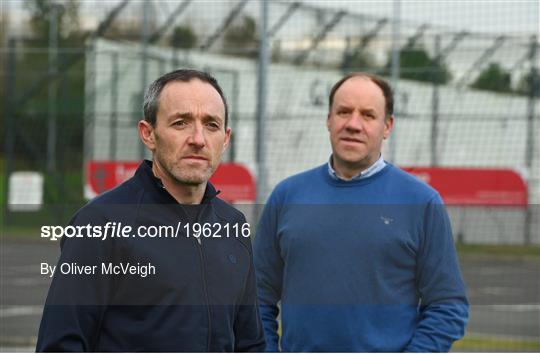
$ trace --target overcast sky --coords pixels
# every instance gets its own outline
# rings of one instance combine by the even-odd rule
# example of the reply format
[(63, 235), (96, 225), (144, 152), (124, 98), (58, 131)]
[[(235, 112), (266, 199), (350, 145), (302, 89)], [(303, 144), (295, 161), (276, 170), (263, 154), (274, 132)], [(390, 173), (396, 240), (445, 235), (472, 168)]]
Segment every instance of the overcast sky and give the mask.
[[(540, 0), (405, 0), (401, 0), (401, 18), (404, 23), (415, 24), (427, 23), (446, 27), (450, 30), (460, 30), (464, 29), (473, 32), (481, 32), (511, 34), (527, 34), (540, 33)], [(393, 17), (394, 0), (338, 0), (332, 1), (324, 0), (303, 0), (304, 3), (321, 7), (338, 8), (343, 8), (353, 12), (385, 17)], [(8, 9), (20, 14), (24, 0), (2, 0), (2, 10)], [(223, 3), (234, 4), (239, 0), (197, 0), (197, 5), (202, 6), (207, 4), (210, 11), (215, 8), (219, 8), (216, 3), (225, 4)], [(86, 10), (90, 6), (95, 12), (96, 1), (79, 0), (87, 5)], [(178, 3), (179, 0), (151, 0), (157, 2)], [(119, 0), (103, 0), (103, 2), (108, 1), (108, 5), (112, 5)]]
[[(512, 34), (535, 33), (540, 33), (540, 0), (508, 0), (504, 1), (490, 0), (401, 0), (401, 16), (403, 21), (411, 21), (417, 23), (426, 23), (435, 24), (454, 29), (464, 29), (474, 32), (483, 32)], [(391, 17), (393, 13), (394, 0), (369, 0), (329, 1), (312, 0), (304, 2), (319, 6), (344, 8), (352, 12), (358, 12), (378, 16)]]

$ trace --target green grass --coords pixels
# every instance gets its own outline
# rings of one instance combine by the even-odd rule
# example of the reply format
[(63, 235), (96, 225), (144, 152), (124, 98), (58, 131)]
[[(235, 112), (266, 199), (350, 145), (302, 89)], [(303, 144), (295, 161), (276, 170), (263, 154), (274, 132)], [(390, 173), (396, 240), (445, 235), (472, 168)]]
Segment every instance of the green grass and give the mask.
[[(40, 235), (35, 230), (39, 231), (40, 227), (44, 225), (63, 225), (67, 223), (75, 212), (86, 203), (83, 197), (83, 192), (82, 169), (77, 169), (66, 170), (61, 173), (54, 174), (44, 174), (44, 198), (41, 210), (33, 212), (9, 212), (5, 215), (4, 207), (6, 195), (4, 185), (6, 178), (4, 171), (3, 159), (0, 159), (0, 193), (1, 230), (1, 235), (15, 236), (24, 238), (27, 234), (34, 235)], [(7, 215), (6, 221), (2, 218)]]
[(5, 171), (5, 162), (3, 157), (0, 157), (0, 213), (1, 211), (3, 216), (3, 210), (5, 203), (6, 194), (5, 189), (5, 185), (4, 184), (6, 180)]
[(3, 172), (4, 171), (0, 172), (0, 201), (2, 205), (4, 205), (6, 196), (5, 195), (5, 190), (4, 185), (6, 177), (5, 176)]
[(44, 174), (44, 186), (45, 190), (44, 199), (45, 204), (57, 205), (76, 204), (80, 206), (84, 205), (85, 201), (83, 197), (83, 178), (81, 170), (69, 170), (56, 175)]
[(3, 218), (4, 208), (6, 204), (6, 202), (5, 198), (6, 198), (4, 185), (5, 181), (5, 177), (6, 178), (3, 172), (4, 171), (0, 171), (0, 210), (1, 214), (0, 218)]
[(467, 255), (474, 254), (494, 256), (501, 256), (524, 257), (540, 257), (540, 245), (495, 245), (461, 244), (457, 244), (457, 250), (460, 255)]
[(540, 341), (516, 339), (507, 339), (492, 337), (467, 336), (459, 341), (455, 342), (452, 348), (453, 351), (493, 351), (518, 352), (529, 352), (531, 351), (536, 352), (540, 351)]
[(40, 235), (40, 227), (36, 226), (7, 226), (2, 228), (1, 233), (1, 237), (7, 239), (30, 240), (38, 240)]

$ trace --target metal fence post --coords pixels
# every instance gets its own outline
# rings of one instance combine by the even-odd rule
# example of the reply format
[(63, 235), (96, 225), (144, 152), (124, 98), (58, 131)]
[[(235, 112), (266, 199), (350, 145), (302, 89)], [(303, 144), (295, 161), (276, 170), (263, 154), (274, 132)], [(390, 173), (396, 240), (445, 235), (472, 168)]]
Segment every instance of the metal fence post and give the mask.
[[(50, 173), (54, 172), (56, 168), (57, 123), (57, 107), (58, 83), (53, 81), (48, 83), (48, 120), (47, 143), (47, 171)], [(48, 72), (51, 77), (58, 75), (58, 19), (59, 5), (53, 3), (51, 9), (49, 16), (49, 34), (48, 63)]]
[(112, 66), (111, 85), (111, 100), (110, 102), (111, 106), (110, 113), (111, 111), (110, 150), (109, 157), (112, 161), (116, 161), (118, 158), (118, 148), (117, 144), (118, 130), (118, 85), (119, 77), (118, 73), (119, 67), (119, 56), (118, 52), (113, 52), (115, 53), (111, 53)]
[[(527, 129), (526, 152), (525, 160), (529, 178), (528, 184), (530, 189), (530, 183), (533, 172), (532, 170), (533, 164), (535, 141), (535, 136), (534, 132), (535, 124), (536, 98), (540, 97), (540, 82), (539, 73), (537, 65), (538, 57), (538, 36), (532, 35), (530, 42), (530, 49), (529, 56), (530, 64), (527, 107)], [(526, 246), (531, 244), (534, 211), (538, 206), (529, 202), (528, 202), (526, 214), (524, 242)], [(529, 197), (531, 194), (529, 191)]]
[(234, 71), (232, 75), (233, 88), (232, 89), (232, 97), (233, 107), (232, 113), (230, 117), (230, 122), (229, 124), (232, 130), (231, 140), (229, 145), (230, 157), (230, 162), (235, 162), (237, 157), (236, 154), (236, 135), (239, 133), (236, 131), (237, 123), (240, 119), (238, 111), (239, 104), (239, 75), (238, 71)]
[[(148, 53), (149, 35), (150, 37), (149, 29), (150, 25), (149, 20), (150, 4), (150, 0), (145, 0), (141, 6), (143, 12), (142, 16), (143, 20), (142, 21), (141, 38), (142, 42), (141, 55), (141, 63), (142, 67), (141, 74), (141, 94), (140, 105), (144, 100), (145, 90), (147, 85), (148, 75)], [(142, 161), (145, 156), (146, 148), (142, 141), (139, 141), (139, 157)], [(136, 124), (139, 119), (140, 114), (138, 114), (135, 122)]]
[(439, 113), (439, 102), (440, 98), (439, 91), (439, 77), (441, 66), (439, 65), (440, 61), (440, 45), (441, 39), (440, 35), (436, 35), (434, 45), (434, 57), (436, 58), (433, 62), (431, 69), (430, 67), (433, 87), (432, 90), (432, 113), (431, 136), (430, 142), (431, 148), (431, 166), (438, 166), (439, 162), (438, 151), (438, 135)]
[[(395, 107), (394, 109), (395, 115), (399, 114), (399, 91), (400, 67), (400, 47), (401, 13), (401, 0), (394, 0), (393, 4), (393, 8), (392, 35), (391, 66), (391, 82), (394, 93), (395, 100), (394, 103)], [(389, 141), (389, 155), (388, 160), (396, 164), (396, 149), (397, 131), (396, 126), (394, 126), (393, 133)]]
[(15, 39), (11, 38), (8, 41), (8, 45), (7, 62), (5, 66), (5, 103), (4, 112), (6, 121), (5, 140), (5, 156), (4, 187), (5, 199), (3, 220), (4, 226), (8, 226), (9, 212), (8, 208), (9, 184), (9, 178), (13, 170), (14, 151), (16, 135), (14, 116), (13, 118), (14, 110), (16, 79), (16, 43)]
[(268, 59), (268, 40), (267, 36), (268, 18), (268, 2), (265, 0), (260, 1), (260, 13), (261, 19), (260, 26), (259, 57), (257, 74), (258, 78), (257, 85), (257, 113), (256, 150), (256, 157), (258, 173), (257, 174), (257, 205), (262, 204), (266, 188), (267, 173), (266, 168), (266, 125), (267, 81)]

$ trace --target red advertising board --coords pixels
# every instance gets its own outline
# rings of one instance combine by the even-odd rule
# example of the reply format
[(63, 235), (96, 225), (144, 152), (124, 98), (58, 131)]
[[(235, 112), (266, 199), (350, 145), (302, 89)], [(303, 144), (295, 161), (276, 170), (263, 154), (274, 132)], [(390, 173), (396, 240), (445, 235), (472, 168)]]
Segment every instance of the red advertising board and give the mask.
[(464, 168), (449, 168), (409, 167), (404, 169), (410, 173), (425, 181), (438, 191), (447, 205), (466, 205), (489, 206), (513, 206), (526, 207), (528, 200), (527, 185), (520, 175), (514, 171), (509, 169), (486, 169)]
[[(509, 169), (442, 168), (414, 167), (406, 167), (405, 170), (423, 180), (437, 190), (447, 205), (503, 206), (511, 206), (526, 207), (528, 200), (527, 185), (520, 175), (514, 171)], [(222, 163), (216, 171), (210, 180), (220, 192), (220, 197), (230, 202), (254, 202), (256, 197), (256, 183), (249, 170), (241, 164), (233, 163)], [(86, 184), (85, 197), (91, 198), (118, 185), (132, 176), (139, 165), (139, 161), (88, 161), (86, 168)]]
[(256, 183), (249, 170), (243, 165), (235, 163), (222, 163), (218, 168), (210, 179), (210, 181), (217, 189), (221, 191), (219, 197), (229, 202), (254, 202), (256, 199)]
[[(94, 197), (108, 190), (113, 188), (133, 176), (140, 162), (138, 161), (88, 161), (86, 167), (86, 175), (85, 196), (89, 199)], [(256, 191), (254, 179), (247, 168), (240, 164), (234, 163), (222, 163), (218, 168), (210, 180), (217, 189), (221, 191), (220, 196), (221, 198), (230, 202), (238, 202), (236, 201), (250, 202), (255, 201), (256, 195)]]
[(133, 176), (141, 161), (87, 161), (85, 174), (86, 179), (85, 188), (85, 197), (89, 199), (94, 197), (108, 190), (113, 188)]

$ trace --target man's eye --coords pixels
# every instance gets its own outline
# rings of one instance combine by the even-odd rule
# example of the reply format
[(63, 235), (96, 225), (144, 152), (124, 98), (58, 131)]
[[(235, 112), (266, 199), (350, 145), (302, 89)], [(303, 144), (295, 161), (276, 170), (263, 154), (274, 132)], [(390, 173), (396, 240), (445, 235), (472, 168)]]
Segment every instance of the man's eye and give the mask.
[(220, 127), (220, 125), (218, 123), (214, 122), (210, 122), (206, 124), (208, 125), (207, 126), (212, 129), (219, 129)]
[(179, 121), (175, 121), (173, 124), (173, 126), (183, 126), (185, 125), (185, 121), (181, 120), (177, 120)]
[(370, 119), (375, 119), (376, 117), (374, 113), (372, 112), (362, 112), (362, 115), (367, 118)]

